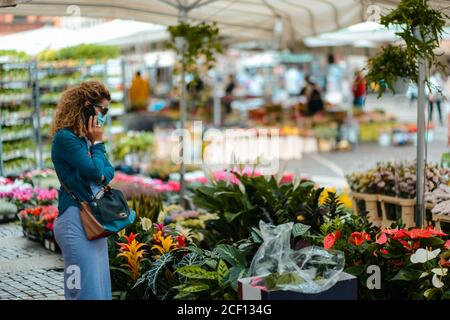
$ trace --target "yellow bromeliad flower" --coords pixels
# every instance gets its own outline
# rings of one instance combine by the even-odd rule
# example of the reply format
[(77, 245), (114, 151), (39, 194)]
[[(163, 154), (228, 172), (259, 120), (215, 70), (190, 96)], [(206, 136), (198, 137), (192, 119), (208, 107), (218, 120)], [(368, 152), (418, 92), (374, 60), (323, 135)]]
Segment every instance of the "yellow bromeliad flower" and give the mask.
[(155, 238), (157, 238), (156, 243), (152, 246), (152, 250), (156, 250), (161, 254), (155, 257), (157, 257), (157, 258), (161, 255), (172, 251), (176, 249), (176, 243), (170, 235), (164, 237), (160, 234)]
[(140, 274), (140, 264), (146, 252), (143, 248), (147, 244), (138, 242), (135, 238), (136, 238), (137, 234), (130, 233), (130, 236), (124, 236), (127, 240), (128, 243), (118, 243), (120, 253), (116, 256), (120, 257), (124, 257), (127, 261), (127, 263), (122, 265), (123, 266), (129, 268), (131, 272), (131, 276), (134, 282), (139, 278)]

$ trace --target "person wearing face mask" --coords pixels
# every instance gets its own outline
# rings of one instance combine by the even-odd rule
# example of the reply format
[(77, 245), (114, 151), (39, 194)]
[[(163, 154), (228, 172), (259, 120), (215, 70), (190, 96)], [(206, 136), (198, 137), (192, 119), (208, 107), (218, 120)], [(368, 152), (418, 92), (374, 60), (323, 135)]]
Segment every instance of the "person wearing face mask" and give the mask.
[(55, 170), (62, 187), (59, 192), (59, 215), (54, 224), (55, 238), (62, 251), (64, 262), (64, 291), (66, 300), (108, 300), (112, 299), (109, 265), (107, 238), (92, 240), (87, 239), (80, 217), (80, 203), (71, 197), (72, 192), (84, 201), (89, 201), (101, 190), (101, 186), (107, 184), (113, 179), (114, 170), (107, 157), (104, 142), (103, 127), (105, 123), (108, 111), (108, 106), (111, 99), (109, 91), (102, 82), (95, 80), (90, 80), (65, 90), (58, 103), (52, 125), (52, 146), (51, 155)]

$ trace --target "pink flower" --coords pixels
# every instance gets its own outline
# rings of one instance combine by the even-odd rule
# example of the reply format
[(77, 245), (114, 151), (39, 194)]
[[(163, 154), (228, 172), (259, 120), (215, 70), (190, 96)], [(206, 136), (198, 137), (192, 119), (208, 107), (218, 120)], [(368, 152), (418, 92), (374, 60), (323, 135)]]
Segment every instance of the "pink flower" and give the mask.
[(447, 240), (444, 244), (444, 248), (448, 250), (450, 250), (450, 240)]
[(378, 238), (376, 242), (378, 243), (376, 244), (382, 245), (386, 243), (388, 239), (387, 238), (386, 234), (383, 231), (380, 236)]

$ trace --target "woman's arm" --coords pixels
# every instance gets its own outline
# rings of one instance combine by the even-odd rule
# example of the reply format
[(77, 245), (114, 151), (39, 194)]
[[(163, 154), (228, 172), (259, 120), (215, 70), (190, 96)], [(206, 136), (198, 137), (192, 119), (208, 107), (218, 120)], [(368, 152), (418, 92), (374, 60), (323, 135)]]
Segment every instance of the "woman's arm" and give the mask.
[(86, 150), (80, 142), (80, 141), (73, 133), (61, 131), (54, 136), (52, 148), (54, 152), (56, 151), (61, 158), (73, 167), (85, 178), (92, 181), (99, 182), (101, 181), (104, 175), (106, 179), (105, 170), (105, 153), (106, 151), (103, 143), (96, 144), (91, 147), (91, 154), (89, 155)]
[(104, 162), (105, 167), (104, 168), (104, 181), (102, 181), (106, 184), (109, 184), (114, 177), (114, 171), (115, 171), (113, 167), (107, 158), (108, 157), (105, 157)]

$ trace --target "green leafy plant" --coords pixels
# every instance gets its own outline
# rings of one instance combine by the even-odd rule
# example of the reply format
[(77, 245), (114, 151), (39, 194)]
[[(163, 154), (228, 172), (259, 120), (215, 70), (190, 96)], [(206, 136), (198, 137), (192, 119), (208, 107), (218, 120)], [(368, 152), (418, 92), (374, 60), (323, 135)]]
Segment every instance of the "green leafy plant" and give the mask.
[(213, 24), (209, 24), (204, 22), (197, 24), (189, 24), (183, 22), (175, 26), (169, 26), (168, 29), (170, 36), (169, 48), (174, 49), (183, 57), (181, 62), (185, 65), (187, 71), (198, 75), (198, 66), (197, 59), (203, 56), (205, 65), (209, 69), (213, 67), (216, 61), (215, 54), (222, 52), (222, 47), (219, 41), (219, 30), (215, 23)]
[(377, 83), (381, 83), (378, 94), (380, 98), (387, 88), (395, 92), (395, 88), (394, 85), (398, 78), (407, 79), (417, 82), (418, 78), (417, 59), (416, 57), (409, 54), (407, 50), (399, 46), (388, 45), (388, 46), (382, 48), (380, 53), (368, 60), (368, 72), (366, 76), (368, 84), (373, 82)]
[[(301, 222), (311, 226), (311, 231), (318, 230), (325, 219), (346, 213), (338, 198), (333, 196), (327, 203), (319, 203), (319, 199), (324, 189), (322, 188), (316, 189), (311, 181), (305, 181), (296, 185), (292, 183), (279, 184), (274, 176), (267, 178), (260, 176), (251, 176), (234, 172), (237, 182), (232, 184), (225, 181), (215, 181), (210, 185), (202, 186), (196, 189), (193, 201), (196, 206), (211, 213), (215, 213), (219, 216), (218, 220), (207, 221), (207, 226), (205, 234), (205, 242), (211, 244), (223, 242), (228, 243), (236, 242), (249, 237), (253, 227), (257, 227), (260, 220), (277, 225), (288, 222)], [(331, 197), (332, 193), (326, 196)]]

